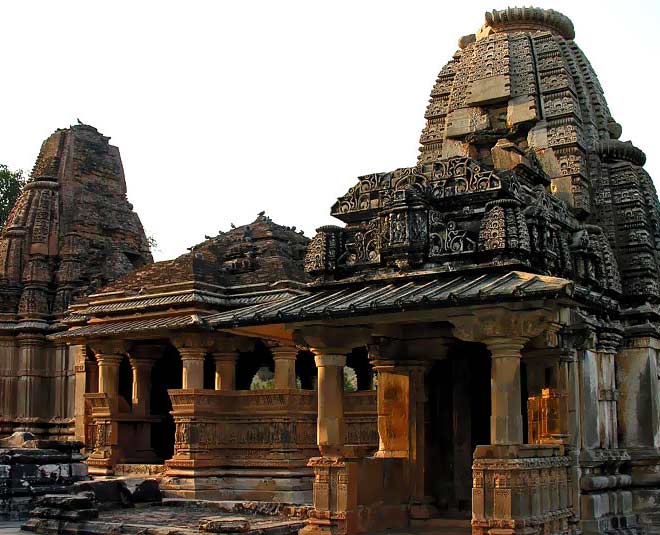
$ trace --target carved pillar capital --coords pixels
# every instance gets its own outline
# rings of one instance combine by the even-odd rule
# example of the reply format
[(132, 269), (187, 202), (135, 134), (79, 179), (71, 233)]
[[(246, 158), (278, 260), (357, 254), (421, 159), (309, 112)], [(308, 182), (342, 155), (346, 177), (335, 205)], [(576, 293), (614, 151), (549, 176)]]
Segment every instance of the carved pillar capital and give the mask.
[(369, 329), (362, 327), (338, 327), (316, 326), (309, 326), (295, 332), (296, 343), (318, 354), (347, 354), (355, 347), (367, 345), (371, 339), (371, 334)]
[(122, 355), (126, 354), (130, 344), (124, 340), (103, 339), (103, 340), (95, 339), (97, 340), (90, 340), (87, 345), (90, 347), (97, 358), (101, 355)]
[(299, 351), (298, 347), (292, 346), (286, 346), (276, 345), (269, 348), (273, 356), (274, 360), (295, 360)]
[(214, 342), (210, 350), (212, 354), (236, 354), (240, 352), (249, 352), (254, 350), (255, 339), (246, 337), (218, 335), (214, 338)]
[(482, 309), (476, 314), (451, 317), (451, 321), (454, 326), (454, 335), (458, 338), (466, 341), (479, 342), (489, 339), (499, 338), (522, 339), (530, 339), (535, 337), (555, 326), (556, 314), (549, 310), (527, 310), (523, 311), (513, 310), (501, 307)]
[(212, 352), (211, 355), (216, 363), (221, 362), (226, 362), (235, 363), (238, 358), (238, 353), (233, 351), (227, 352), (223, 352), (217, 351), (219, 352)]
[(521, 351), (527, 340), (527, 338), (521, 337), (511, 337), (501, 336), (499, 337), (491, 337), (482, 339), (481, 342), (487, 346), (493, 359), (500, 358), (510, 358), (521, 359)]
[(160, 344), (133, 344), (128, 352), (129, 358), (136, 361), (157, 361), (162, 355), (164, 350), (164, 346)]
[(318, 352), (315, 356), (315, 363), (317, 368), (326, 367), (342, 367), (346, 365), (346, 355), (336, 354), (318, 354)]
[(205, 352), (209, 351), (217, 341), (217, 335), (206, 332), (189, 332), (185, 333), (181, 333), (174, 336), (170, 337), (170, 341), (177, 349), (181, 354), (182, 350), (190, 349), (195, 349), (204, 348)]
[(186, 347), (184, 348), (179, 348), (178, 351), (180, 355), (182, 361), (199, 360), (203, 360), (208, 351), (207, 347)]
[(615, 354), (620, 350), (623, 344), (623, 334), (619, 332), (607, 331), (598, 332), (596, 346), (596, 350), (599, 352)]
[(124, 357), (124, 355), (118, 354), (105, 354), (97, 353), (96, 356), (96, 361), (99, 368), (106, 368), (104, 367), (114, 368), (114, 367), (118, 368), (120, 364)]
[(582, 322), (568, 326), (563, 330), (562, 337), (566, 345), (571, 348), (578, 350), (595, 350), (597, 343), (596, 329), (594, 325), (586, 322)]

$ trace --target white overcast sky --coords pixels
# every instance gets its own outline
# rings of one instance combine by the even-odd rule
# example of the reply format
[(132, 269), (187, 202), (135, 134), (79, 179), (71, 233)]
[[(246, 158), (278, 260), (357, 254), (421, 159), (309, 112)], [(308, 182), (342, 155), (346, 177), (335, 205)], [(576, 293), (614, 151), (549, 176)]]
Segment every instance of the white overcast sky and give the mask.
[[(437, 73), (456, 50), (458, 37), (478, 30), (486, 10), (524, 4), (475, 0), (196, 1), (55, 1), (9, 0), (0, 2), (2, 66), (0, 88), (0, 162), (30, 171), (43, 139), (58, 128), (74, 124), (77, 118), (96, 127), (121, 149), (129, 196), (147, 231), (160, 244), (155, 259), (172, 258), (228, 225), (250, 223), (262, 209), (277, 222), (302, 229), (310, 237), (318, 226), (335, 222), (328, 214), (333, 201), (356, 183), (358, 175), (415, 164), (424, 111)], [(648, 154), (647, 169), (660, 185), (660, 109), (658, 83), (660, 1), (538, 1), (533, 5), (560, 10), (574, 21), (577, 41), (593, 65), (604, 88), (613, 115), (623, 126), (623, 140), (630, 139)]]

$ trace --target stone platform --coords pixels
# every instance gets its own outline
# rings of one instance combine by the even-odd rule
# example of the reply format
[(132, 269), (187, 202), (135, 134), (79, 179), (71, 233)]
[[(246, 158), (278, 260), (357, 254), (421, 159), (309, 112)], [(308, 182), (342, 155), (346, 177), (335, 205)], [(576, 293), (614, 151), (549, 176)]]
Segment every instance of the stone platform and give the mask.
[(150, 504), (137, 507), (100, 511), (97, 518), (81, 521), (72, 521), (48, 518), (32, 518), (23, 525), (22, 529), (28, 532), (58, 535), (78, 534), (99, 535), (121, 533), (125, 534), (174, 535), (202, 535), (212, 533), (241, 533), (247, 535), (294, 535), (303, 527), (307, 512), (305, 508), (292, 508), (273, 503), (261, 502), (207, 502), (195, 500), (165, 500), (161, 504)]

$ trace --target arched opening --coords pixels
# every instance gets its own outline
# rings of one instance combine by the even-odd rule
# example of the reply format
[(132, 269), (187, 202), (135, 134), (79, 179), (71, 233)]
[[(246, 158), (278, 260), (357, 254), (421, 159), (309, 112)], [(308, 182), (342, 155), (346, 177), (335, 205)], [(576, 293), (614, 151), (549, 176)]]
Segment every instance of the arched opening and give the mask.
[(150, 412), (153, 417), (158, 417), (159, 421), (151, 425), (151, 447), (159, 458), (163, 460), (169, 459), (173, 456), (174, 448), (175, 424), (171, 415), (172, 405), (168, 393), (168, 389), (180, 389), (182, 385), (182, 363), (178, 351), (169, 343), (165, 348), (161, 357), (154, 365), (151, 372), (151, 383)]
[(351, 369), (355, 376), (355, 386), (354, 391), (358, 391), (373, 390), (375, 385), (374, 382), (375, 373), (368, 357), (368, 351), (366, 347), (356, 347), (347, 356), (346, 367)]
[(267, 366), (261, 366), (257, 371), (253, 377), (250, 386), (249, 390), (269, 390), (274, 388), (274, 372)]
[(450, 348), (446, 358), (435, 362), (426, 376), (426, 386), (428, 398), (426, 427), (427, 455), (426, 485), (427, 493), (435, 499), (438, 510), (442, 513), (468, 517), (471, 513), (471, 492), (472, 476), (471, 472), (473, 453), (476, 446), (490, 443), (490, 371), (491, 363), (490, 354), (483, 344), (456, 341)]
[(265, 368), (274, 374), (274, 361), (271, 353), (265, 345), (261, 342), (257, 341), (253, 350), (249, 352), (241, 352), (238, 357), (236, 364), (236, 390), (250, 390), (255, 376), (261, 368)]

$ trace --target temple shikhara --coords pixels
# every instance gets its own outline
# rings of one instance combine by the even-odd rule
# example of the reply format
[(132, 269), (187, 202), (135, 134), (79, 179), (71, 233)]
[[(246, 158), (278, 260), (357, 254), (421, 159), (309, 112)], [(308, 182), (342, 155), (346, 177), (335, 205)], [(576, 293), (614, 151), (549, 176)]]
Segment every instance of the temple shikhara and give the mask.
[(659, 534), (660, 526), (660, 204), (641, 149), (620, 139), (622, 128), (611, 115), (597, 76), (576, 43), (572, 21), (556, 11), (534, 7), (490, 11), (478, 33), (465, 36), (432, 87), (418, 161), (414, 166), (363, 176), (330, 207), (339, 225), (321, 227), (311, 240), (295, 229), (279, 225), (262, 212), (251, 222), (212, 236), (174, 260), (153, 263), (142, 227), (128, 200), (119, 152), (93, 127), (80, 125), (56, 132), (44, 142), (31, 178), (0, 236), (0, 436), (27, 431), (39, 438), (82, 441), (89, 473), (98, 478), (150, 473), (165, 496), (193, 499), (276, 502), (311, 506), (300, 535), (350, 535), (396, 529), (433, 529), (443, 518), (466, 519), (473, 535)]

